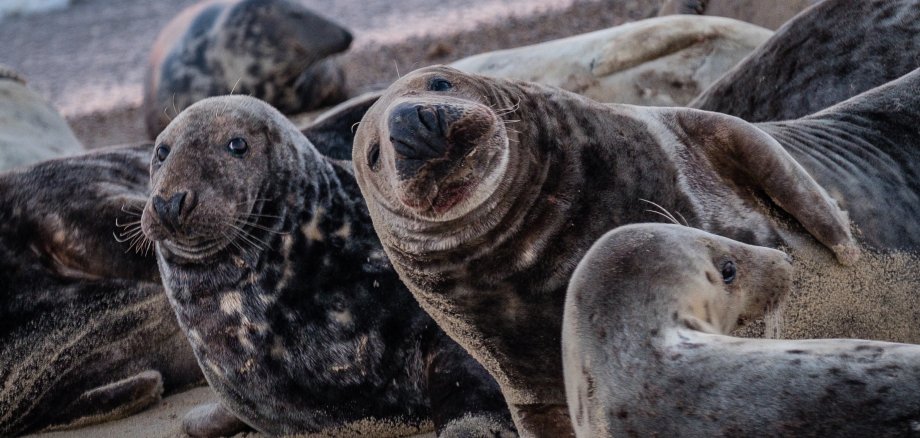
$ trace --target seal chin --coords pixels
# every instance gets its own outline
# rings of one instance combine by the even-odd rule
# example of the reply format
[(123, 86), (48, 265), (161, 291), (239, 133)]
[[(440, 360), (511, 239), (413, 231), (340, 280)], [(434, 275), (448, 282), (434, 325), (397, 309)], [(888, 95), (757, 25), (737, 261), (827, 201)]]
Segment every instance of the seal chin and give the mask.
[(459, 204), (469, 199), (475, 185), (473, 181), (457, 181), (438, 187), (432, 187), (433, 196), (422, 196), (414, 195), (410, 192), (404, 192), (399, 198), (401, 203), (410, 209), (416, 214), (423, 217), (434, 219), (439, 218), (446, 214)]

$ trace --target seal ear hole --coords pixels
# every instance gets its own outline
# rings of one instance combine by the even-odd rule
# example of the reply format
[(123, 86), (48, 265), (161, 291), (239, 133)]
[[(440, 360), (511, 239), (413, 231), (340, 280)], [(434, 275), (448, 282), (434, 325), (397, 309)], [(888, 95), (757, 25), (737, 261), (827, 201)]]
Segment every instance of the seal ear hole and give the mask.
[(169, 147), (164, 144), (160, 144), (162, 145), (157, 146), (155, 150), (155, 157), (157, 161), (162, 162), (167, 158), (170, 151)]
[(735, 279), (737, 274), (737, 270), (735, 265), (733, 261), (727, 261), (722, 264), (720, 270), (724, 284), (731, 284)]
[(228, 150), (233, 156), (238, 157), (242, 157), (247, 153), (248, 149), (248, 144), (245, 139), (237, 137), (230, 140), (227, 146)]
[(451, 82), (443, 78), (439, 77), (435, 77), (429, 81), (428, 88), (431, 91), (441, 92), (445, 91), (449, 91), (453, 86)]
[(375, 142), (370, 145), (367, 154), (367, 162), (368, 166), (371, 170), (376, 172), (379, 168), (378, 164), (379, 164), (380, 147), (379, 142)]

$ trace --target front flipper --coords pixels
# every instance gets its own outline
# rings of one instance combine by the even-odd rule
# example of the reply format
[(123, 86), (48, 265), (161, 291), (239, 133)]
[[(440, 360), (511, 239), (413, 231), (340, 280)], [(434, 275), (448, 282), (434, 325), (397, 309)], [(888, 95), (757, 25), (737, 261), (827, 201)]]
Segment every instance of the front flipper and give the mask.
[(148, 370), (131, 377), (96, 388), (86, 392), (56, 415), (47, 430), (55, 430), (76, 428), (126, 417), (141, 411), (159, 402), (163, 392), (163, 381), (160, 372)]
[(508, 437), (517, 436), (512, 419), (498, 384), (484, 368), (460, 346), (441, 331), (437, 330), (428, 350), (426, 371), (428, 392), (431, 405), (432, 418), (439, 437), (464, 437), (475, 436)]
[(248, 425), (227, 410), (218, 402), (199, 405), (195, 407), (186, 414), (182, 421), (182, 428), (183, 432), (193, 437), (211, 437), (230, 436), (251, 429)]

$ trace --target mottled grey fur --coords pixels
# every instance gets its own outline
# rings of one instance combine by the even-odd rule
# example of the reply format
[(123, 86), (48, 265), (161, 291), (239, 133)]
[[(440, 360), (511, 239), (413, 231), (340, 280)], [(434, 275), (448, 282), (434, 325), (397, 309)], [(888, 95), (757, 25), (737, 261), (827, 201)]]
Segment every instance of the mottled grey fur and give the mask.
[(181, 111), (195, 102), (207, 97), (234, 93), (253, 96), (265, 100), (286, 114), (297, 113), (339, 102), (345, 98), (344, 73), (336, 60), (327, 58), (347, 49), (353, 38), (346, 29), (316, 14), (294, 0), (212, 0), (199, 3), (184, 10), (162, 30), (152, 49), (145, 83), (144, 108), (148, 134), (153, 138)]
[(0, 175), (0, 435), (7, 436), (37, 431), (50, 426), (76, 426), (126, 416), (158, 401), (163, 390), (174, 391), (202, 381), (201, 372), (167, 301), (152, 254), (144, 255), (139, 239), (116, 242), (116, 235), (138, 237), (139, 216), (147, 191), (146, 167), (152, 145), (143, 145), (105, 149), (82, 155), (48, 161)]
[[(609, 232), (595, 243), (575, 270), (567, 292), (562, 340), (567, 400), (578, 437), (647, 436), (912, 436), (920, 431), (920, 346), (845, 339), (790, 341), (734, 338), (727, 336), (739, 320), (759, 317), (792, 287), (793, 270), (780, 251), (748, 245), (678, 225), (642, 224), (622, 227)], [(738, 269), (727, 283), (721, 272), (730, 260)]]
[[(356, 173), (377, 231), (400, 276), (428, 312), (453, 337), (479, 359), (500, 383), (523, 435), (572, 433), (564, 402), (560, 348), (562, 309), (569, 275), (590, 245), (606, 231), (620, 225), (656, 219), (645, 199), (684, 216), (691, 225), (749, 243), (770, 246), (782, 244), (778, 226), (799, 224), (848, 264), (858, 256), (847, 219), (834, 202), (773, 139), (751, 125), (730, 116), (687, 109), (602, 105), (572, 93), (530, 83), (487, 78), (444, 67), (431, 67), (408, 74), (391, 86), (367, 113), (358, 128), (353, 155)], [(437, 153), (446, 143), (445, 155), (425, 161), (408, 158), (407, 144)], [(410, 122), (405, 108), (415, 106), (419, 122)], [(450, 81), (450, 90), (430, 91), (441, 80)]]

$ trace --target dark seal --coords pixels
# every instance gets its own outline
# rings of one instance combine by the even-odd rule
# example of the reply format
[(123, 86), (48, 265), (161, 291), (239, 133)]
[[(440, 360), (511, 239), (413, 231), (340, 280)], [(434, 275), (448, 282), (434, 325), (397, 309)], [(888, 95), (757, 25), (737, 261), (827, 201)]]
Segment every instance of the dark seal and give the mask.
[(335, 103), (345, 98), (343, 69), (330, 56), (348, 49), (353, 37), (347, 30), (291, 0), (211, 0), (192, 6), (183, 11), (162, 30), (152, 49), (145, 83), (144, 108), (148, 134), (153, 138), (168, 124), (170, 119), (193, 103), (206, 97), (236, 93), (253, 96), (265, 100), (286, 114), (298, 113)]
[(425, 314), (394, 272), (372, 227), (367, 209), (347, 162), (337, 162), (320, 155), (311, 144), (283, 115), (263, 102), (250, 97), (230, 96), (206, 99), (185, 110), (159, 135), (151, 166), (151, 196), (143, 212), (143, 233), (156, 243), (159, 267), (171, 302), (211, 387), (217, 392), (224, 408), (203, 408), (189, 417), (186, 428), (213, 431), (234, 415), (257, 430), (274, 435), (302, 433), (369, 433), (376, 436), (414, 429), (431, 419), (440, 434), (507, 434), (513, 430), (500, 390), (488, 373)]
[(597, 241), (576, 268), (568, 289), (563, 328), (563, 357), (567, 397), (577, 436), (681, 436), (690, 431), (697, 436), (910, 436), (918, 431), (920, 410), (920, 346), (848, 339), (796, 340), (745, 339), (728, 336), (739, 320), (761, 317), (770, 306), (793, 288), (793, 269), (782, 252), (744, 244), (695, 229), (675, 225), (641, 224), (616, 228)]
[(140, 233), (140, 213), (147, 196), (147, 169), (152, 144), (96, 150), (88, 154), (48, 161), (0, 175), (0, 435), (9, 436), (39, 431), (51, 427), (75, 427), (126, 416), (157, 402), (164, 390), (168, 393), (202, 382), (201, 372), (161, 287), (155, 261)]
[(779, 225), (799, 224), (798, 235), (812, 235), (847, 265), (859, 257), (844, 213), (775, 140), (739, 118), (695, 110), (603, 104), (551, 87), (466, 74), (443, 66), (414, 71), (393, 84), (365, 115), (357, 130), (353, 153), (356, 174), (384, 248), (405, 283), (442, 328), (481, 361), (501, 385), (522, 434), (560, 436), (571, 433), (563, 389), (560, 342), (563, 303), (568, 279), (580, 259), (597, 238), (618, 225), (649, 221), (648, 200), (670, 211), (683, 212), (689, 224), (748, 243), (775, 247), (783, 242)]

